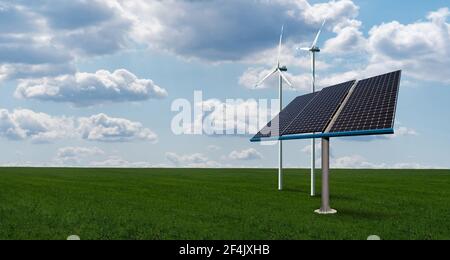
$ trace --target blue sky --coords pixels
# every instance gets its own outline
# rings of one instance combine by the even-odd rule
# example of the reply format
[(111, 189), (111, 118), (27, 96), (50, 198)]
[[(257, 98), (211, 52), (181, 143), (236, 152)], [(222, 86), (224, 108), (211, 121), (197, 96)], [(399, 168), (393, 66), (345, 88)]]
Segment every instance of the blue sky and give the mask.
[[(205, 1), (186, 1), (62, 0), (56, 5), (51, 0), (23, 1), (1, 1), (0, 6), (0, 148), (0, 166), (105, 166), (128, 167), (275, 167), (277, 163), (277, 147), (249, 143), (248, 136), (175, 135), (171, 128), (171, 121), (177, 113), (171, 111), (172, 102), (180, 98), (192, 101), (196, 90), (203, 91), (204, 100), (222, 103), (229, 99), (274, 99), (278, 97), (276, 80), (272, 80), (259, 89), (251, 88), (274, 64), (281, 24), (286, 24), (282, 62), (289, 67), (289, 76), (296, 90), (285, 89), (285, 105), (295, 97), (309, 92), (309, 56), (295, 51), (296, 47), (309, 44), (324, 18), (328, 21), (320, 41), (322, 51), (318, 57), (318, 84), (320, 88), (351, 79), (359, 79), (400, 69), (403, 73), (396, 125), (396, 135), (388, 137), (332, 139), (332, 166), (343, 168), (449, 168), (450, 142), (448, 112), (450, 108), (450, 14), (447, 1), (409, 1), (406, 10), (404, 1), (367, 0), (317, 1), (294, 0), (254, 1), (221, 0)], [(286, 142), (285, 164), (290, 167), (307, 167), (309, 163), (309, 141)]]

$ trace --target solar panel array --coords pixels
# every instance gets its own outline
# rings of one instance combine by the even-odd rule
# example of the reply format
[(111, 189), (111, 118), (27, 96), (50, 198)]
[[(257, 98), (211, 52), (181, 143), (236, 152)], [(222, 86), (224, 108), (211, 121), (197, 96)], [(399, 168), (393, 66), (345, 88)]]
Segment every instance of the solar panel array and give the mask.
[(351, 96), (333, 126), (330, 132), (345, 132), (384, 129), (393, 128), (401, 75), (401, 71), (394, 72), (360, 81), (357, 85)]
[[(368, 130), (381, 130), (392, 129), (394, 126), (394, 122), (401, 76), (401, 70), (390, 73), (370, 78), (360, 81), (354, 86), (356, 81), (351, 81), (326, 88), (319, 92), (298, 97), (258, 134), (253, 138), (256, 140), (267, 137), (273, 137), (312, 133), (322, 133), (331, 128), (330, 132), (339, 134), (354, 135), (362, 131), (366, 134)], [(280, 118), (279, 124), (277, 119)]]
[(341, 104), (356, 81), (351, 81), (343, 83), (323, 89), (310, 103), (290, 124), (282, 133), (282, 135), (322, 132), (324, 131)]
[(319, 94), (317, 93), (313, 93), (302, 96), (300, 96), (295, 99), (284, 109), (281, 112), (277, 117), (267, 124), (268, 125), (255, 136), (255, 137), (259, 138), (264, 137), (279, 136), (282, 130), (286, 128), (298, 114), (302, 112), (307, 105)]

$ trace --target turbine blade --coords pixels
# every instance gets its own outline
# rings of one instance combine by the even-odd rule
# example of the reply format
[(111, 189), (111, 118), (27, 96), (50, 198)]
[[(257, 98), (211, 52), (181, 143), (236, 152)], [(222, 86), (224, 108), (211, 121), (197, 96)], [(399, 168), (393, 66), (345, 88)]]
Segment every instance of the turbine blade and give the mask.
[(311, 49), (315, 47), (318, 47), (316, 46), (322, 31), (324, 26), (326, 22), (326, 20), (324, 20), (320, 29), (317, 34), (313, 43), (311, 47)]
[(291, 87), (293, 86), (291, 83), (283, 73), (281, 70), (278, 70), (280, 74), (280, 75), (287, 84)]
[(255, 85), (255, 88), (261, 85), (270, 77), (278, 71), (278, 68), (275, 69), (270, 73), (266, 76), (259, 82)]
[(282, 47), (282, 43), (284, 32), (284, 24), (281, 29), (280, 41), (279, 42), (278, 56), (277, 60), (278, 66), (280, 63), (280, 59)]
[(310, 48), (305, 47), (303, 48), (298, 48), (298, 50), (306, 51), (310, 51), (312, 49)]

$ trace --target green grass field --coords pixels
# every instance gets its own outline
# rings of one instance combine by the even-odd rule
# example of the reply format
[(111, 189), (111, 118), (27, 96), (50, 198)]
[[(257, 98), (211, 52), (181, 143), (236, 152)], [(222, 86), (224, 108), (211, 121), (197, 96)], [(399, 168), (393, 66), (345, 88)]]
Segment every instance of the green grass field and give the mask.
[(0, 239), (65, 239), (74, 233), (84, 239), (230, 239), (365, 239), (370, 235), (378, 235), (383, 239), (450, 239), (450, 171), (412, 170), (333, 170), (331, 177), (331, 204), (340, 213), (333, 216), (318, 216), (312, 212), (320, 206), (320, 198), (309, 198), (309, 175), (307, 170), (290, 170), (286, 172), (285, 191), (281, 192), (276, 191), (277, 176), (275, 170), (253, 170), (137, 169), (68, 169), (0, 168)]

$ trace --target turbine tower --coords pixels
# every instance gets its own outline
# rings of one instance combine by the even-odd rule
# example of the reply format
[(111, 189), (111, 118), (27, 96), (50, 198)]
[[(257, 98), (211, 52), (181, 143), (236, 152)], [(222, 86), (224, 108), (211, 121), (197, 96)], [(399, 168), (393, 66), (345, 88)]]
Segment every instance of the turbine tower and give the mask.
[[(278, 51), (277, 64), (275, 68), (257, 84), (256, 84), (255, 88), (259, 86), (265, 82), (268, 78), (277, 73), (279, 74), (279, 97), (280, 113), (283, 108), (283, 80), (288, 85), (292, 87), (292, 85), (286, 77), (283, 72), (287, 72), (287, 66), (281, 66), (280, 60), (284, 30), (284, 26), (282, 26), (279, 44)], [(282, 191), (283, 187), (283, 144), (281, 140), (279, 142), (279, 158), (278, 181), (278, 190)], [(280, 122), (277, 123), (280, 124)]]
[[(312, 93), (315, 93), (316, 89), (316, 70), (315, 66), (316, 62), (316, 53), (320, 52), (320, 48), (317, 45), (320, 35), (324, 26), (326, 22), (326, 20), (325, 20), (322, 25), (315, 38), (311, 46), (312, 47), (300, 48), (299, 47), (300, 50), (309, 52), (311, 57), (311, 61), (312, 81)], [(315, 186), (315, 174), (316, 154), (315, 139), (312, 139), (311, 142), (311, 192), (311, 196), (315, 196), (316, 195)]]

